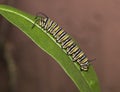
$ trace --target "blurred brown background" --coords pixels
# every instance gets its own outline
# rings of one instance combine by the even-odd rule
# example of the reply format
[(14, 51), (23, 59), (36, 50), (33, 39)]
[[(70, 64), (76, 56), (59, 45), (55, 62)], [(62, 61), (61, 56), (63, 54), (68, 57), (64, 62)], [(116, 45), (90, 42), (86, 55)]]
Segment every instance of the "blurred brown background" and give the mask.
[[(96, 58), (96, 60), (93, 64), (99, 79), (102, 91), (103, 92), (120, 92), (120, 72), (119, 74), (120, 66), (120, 41), (119, 43), (120, 35), (120, 0), (63, 0), (0, 0), (0, 3), (10, 5), (29, 13), (34, 15), (39, 11), (43, 12), (59, 24), (80, 43), (80, 46), (90, 59)], [(40, 49), (27, 37), (18, 29), (9, 23), (0, 16), (0, 92), (78, 92), (78, 90), (73, 83), (65, 73), (55, 61), (48, 55)], [(13, 76), (16, 71), (18, 76)], [(13, 70), (10, 70), (12, 66)]]

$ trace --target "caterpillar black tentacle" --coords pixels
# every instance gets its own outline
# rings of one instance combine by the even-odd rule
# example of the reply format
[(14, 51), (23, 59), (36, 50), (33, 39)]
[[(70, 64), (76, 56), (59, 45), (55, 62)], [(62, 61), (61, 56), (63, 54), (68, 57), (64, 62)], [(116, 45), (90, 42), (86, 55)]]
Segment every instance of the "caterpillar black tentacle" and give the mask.
[[(83, 71), (88, 71), (90, 63), (88, 59), (84, 53), (79, 47), (67, 33), (68, 32), (66, 32), (55, 22), (48, 17), (43, 13), (39, 12), (36, 16), (35, 21), (35, 23), (39, 23), (37, 24), (47, 32), (53, 36), (53, 37), (56, 41), (57, 42), (61, 45), (62, 49), (65, 49), (67, 54), (70, 55), (73, 60), (73, 62), (77, 62), (80, 66), (80, 69)], [(35, 24), (34, 24), (32, 28), (33, 28)]]

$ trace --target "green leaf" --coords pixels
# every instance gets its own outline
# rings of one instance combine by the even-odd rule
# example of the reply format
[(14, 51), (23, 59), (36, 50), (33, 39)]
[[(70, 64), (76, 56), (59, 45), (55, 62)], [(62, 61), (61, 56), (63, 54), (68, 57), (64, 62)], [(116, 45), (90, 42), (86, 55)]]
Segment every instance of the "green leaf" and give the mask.
[[(71, 60), (70, 56), (67, 55), (64, 50), (63, 51), (58, 43), (56, 43), (55, 39), (53, 39), (52, 35), (49, 34), (44, 30), (37, 24), (35, 24), (35, 26), (32, 30), (32, 27), (34, 23), (35, 19), (33, 18), (36, 17), (31, 15), (14, 8), (6, 5), (0, 5), (0, 14), (4, 17), (10, 22), (17, 27), (23, 32), (38, 46), (47, 53), (53, 58), (56, 60), (56, 61), (62, 68), (72, 80), (81, 92), (100, 92), (100, 90), (98, 80), (96, 74), (91, 65), (89, 70), (87, 72), (83, 71), (81, 71), (78, 65)], [(65, 87), (67, 84), (66, 82), (66, 84)]]

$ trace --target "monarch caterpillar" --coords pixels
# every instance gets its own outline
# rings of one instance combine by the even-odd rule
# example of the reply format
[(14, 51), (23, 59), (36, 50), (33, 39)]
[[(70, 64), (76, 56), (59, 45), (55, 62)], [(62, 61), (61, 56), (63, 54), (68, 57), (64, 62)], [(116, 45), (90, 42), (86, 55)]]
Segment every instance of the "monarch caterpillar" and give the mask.
[[(62, 49), (64, 49), (68, 55), (72, 57), (73, 61), (73, 62), (77, 62), (80, 66), (80, 69), (83, 71), (88, 71), (90, 64), (90, 59), (89, 61), (85, 54), (73, 40), (70, 36), (71, 35), (66, 34), (68, 33), (64, 31), (57, 23), (52, 20), (47, 16), (44, 14), (40, 12), (39, 11), (39, 16), (37, 13), (37, 16), (35, 18), (35, 23), (36, 23), (42, 28), (46, 31), (53, 36), (53, 37), (57, 42), (58, 43), (61, 45)], [(35, 24), (34, 24), (32, 28), (33, 28)]]

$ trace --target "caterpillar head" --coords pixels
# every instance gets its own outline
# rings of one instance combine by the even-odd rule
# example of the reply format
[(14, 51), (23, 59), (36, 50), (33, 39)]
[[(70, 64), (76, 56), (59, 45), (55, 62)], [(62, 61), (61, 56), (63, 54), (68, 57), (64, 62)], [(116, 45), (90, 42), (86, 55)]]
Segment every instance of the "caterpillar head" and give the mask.
[(87, 62), (80, 64), (80, 69), (83, 71), (88, 71), (90, 65), (88, 61)]

